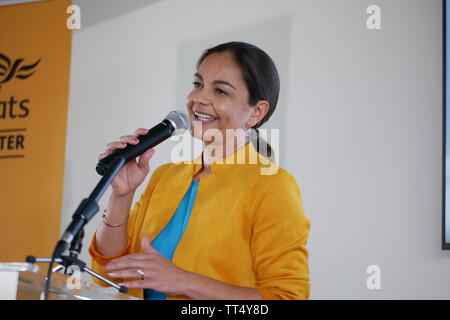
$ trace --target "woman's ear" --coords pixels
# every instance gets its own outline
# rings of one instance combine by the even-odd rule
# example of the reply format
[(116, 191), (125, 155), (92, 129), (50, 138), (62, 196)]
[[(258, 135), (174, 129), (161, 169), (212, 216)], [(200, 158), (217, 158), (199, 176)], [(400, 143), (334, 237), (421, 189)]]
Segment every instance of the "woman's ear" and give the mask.
[(256, 105), (251, 107), (252, 112), (250, 118), (247, 123), (249, 128), (254, 126), (262, 120), (268, 112), (269, 110), (269, 103), (265, 100), (259, 100)]

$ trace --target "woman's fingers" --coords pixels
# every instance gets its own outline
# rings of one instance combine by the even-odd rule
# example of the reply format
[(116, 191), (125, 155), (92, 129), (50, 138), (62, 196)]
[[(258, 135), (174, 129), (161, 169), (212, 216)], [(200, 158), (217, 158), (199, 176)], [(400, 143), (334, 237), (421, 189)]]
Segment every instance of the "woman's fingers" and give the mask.
[(132, 144), (134, 145), (139, 143), (139, 142), (138, 138), (132, 135), (128, 135), (120, 137), (120, 142), (125, 143)]
[(116, 142), (118, 141), (110, 143), (109, 143), (103, 153), (99, 155), (99, 159), (101, 159), (105, 157), (113, 152), (118, 149), (122, 149), (126, 147), (127, 145), (126, 143), (122, 142)]
[(115, 141), (110, 143), (106, 146), (105, 152), (101, 153), (98, 157), (100, 161), (102, 159), (113, 152), (118, 149), (122, 149), (126, 147), (128, 143), (129, 144), (135, 145), (139, 143), (139, 139), (137, 137), (141, 135), (146, 135), (144, 134), (148, 133), (148, 129), (142, 128), (138, 128), (132, 135), (128, 135), (120, 137), (119, 141)]
[(116, 150), (117, 149), (121, 149), (126, 147), (127, 143), (118, 141), (110, 143), (109, 143), (106, 148), (105, 152), (107, 152), (109, 153)]
[(151, 148), (146, 151), (139, 157), (138, 164), (140, 168), (145, 169), (149, 169), (149, 162), (150, 160), (153, 156), (155, 152), (155, 149)]
[(145, 270), (145, 269), (137, 267), (138, 268), (132, 268), (118, 271), (108, 272), (108, 275), (113, 278), (139, 278), (143, 277), (141, 275), (137, 273), (137, 270), (142, 270), (144, 271), (144, 275), (148, 275), (149, 274), (148, 270), (146, 273)]
[(104, 266), (105, 271), (106, 270), (112, 270), (117, 268), (121, 269), (125, 268), (129, 266), (136, 266), (136, 262), (137, 260), (139, 265), (142, 265), (143, 261), (147, 260), (151, 257), (148, 254), (144, 253), (135, 253), (137, 254), (132, 254), (121, 257), (114, 259)]
[(136, 130), (133, 134), (134, 137), (141, 136), (139, 135), (144, 135), (148, 133), (148, 129), (142, 128), (140, 128)]
[(129, 269), (138, 270), (136, 269), (141, 269), (145, 266), (144, 265), (148, 264), (148, 261), (138, 260), (129, 260), (129, 261), (117, 263), (107, 267), (106, 265), (104, 268), (106, 271), (115, 273), (121, 271)]

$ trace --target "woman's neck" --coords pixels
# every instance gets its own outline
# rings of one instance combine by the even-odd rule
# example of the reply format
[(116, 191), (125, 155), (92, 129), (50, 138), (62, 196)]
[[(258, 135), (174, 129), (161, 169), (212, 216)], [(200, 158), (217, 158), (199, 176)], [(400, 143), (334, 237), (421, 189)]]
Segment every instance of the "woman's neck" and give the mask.
[(224, 158), (233, 153), (242, 147), (249, 142), (247, 139), (243, 140), (244, 139), (236, 140), (232, 145), (227, 147), (226, 143), (215, 144), (214, 142), (209, 143), (205, 143), (202, 154), (202, 168), (193, 178), (193, 180), (198, 181), (202, 177), (211, 173), (212, 172), (211, 167), (212, 163), (216, 162)]
[(204, 145), (202, 156), (202, 161), (203, 167), (209, 168), (213, 162), (217, 162), (235, 152), (245, 145), (249, 141), (246, 139), (235, 139), (234, 143), (228, 144), (224, 141), (220, 143), (211, 142)]

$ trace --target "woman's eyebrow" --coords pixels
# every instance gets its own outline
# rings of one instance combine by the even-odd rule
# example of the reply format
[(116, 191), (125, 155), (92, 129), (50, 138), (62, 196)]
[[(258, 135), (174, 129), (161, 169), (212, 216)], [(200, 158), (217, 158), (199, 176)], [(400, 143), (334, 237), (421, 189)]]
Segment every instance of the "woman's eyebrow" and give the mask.
[[(228, 82), (223, 80), (214, 80), (213, 83), (218, 84), (222, 84), (227, 85), (234, 89), (236, 91), (238, 90)], [(197, 77), (203, 81), (203, 77), (198, 73), (195, 73), (194, 76)]]
[(214, 80), (213, 83), (222, 84), (227, 85), (234, 89), (236, 91), (238, 90), (228, 82), (227, 81), (219, 80)]

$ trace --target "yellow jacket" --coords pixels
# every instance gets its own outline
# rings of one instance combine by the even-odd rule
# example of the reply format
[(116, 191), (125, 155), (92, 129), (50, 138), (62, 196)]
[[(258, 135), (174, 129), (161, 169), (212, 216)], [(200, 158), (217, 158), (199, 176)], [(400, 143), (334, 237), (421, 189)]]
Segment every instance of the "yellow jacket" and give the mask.
[[(262, 169), (267, 168), (267, 160), (257, 153), (251, 142), (238, 151), (245, 150), (246, 159), (258, 159), (259, 163), (227, 164), (231, 161), (240, 159), (236, 152), (211, 165), (212, 173), (201, 178), (189, 222), (174, 254), (172, 261), (176, 266), (229, 284), (256, 288), (264, 299), (308, 299), (310, 290), (307, 243), (310, 226), (310, 221), (304, 214), (300, 190), (294, 177), (285, 170), (277, 167), (277, 174), (261, 175)], [(154, 171), (146, 189), (131, 211), (128, 224), (128, 241), (126, 247), (116, 256), (103, 256), (95, 250), (95, 234), (89, 248), (94, 271), (108, 277), (102, 266), (112, 259), (129, 254), (141, 252), (140, 244), (142, 237), (149, 236), (150, 243), (162, 230), (170, 220), (188, 189), (194, 176), (202, 167), (202, 156), (193, 161), (164, 164)], [(128, 293), (143, 299), (143, 289), (130, 289)], [(185, 299), (188, 297), (168, 295), (168, 299)]]

